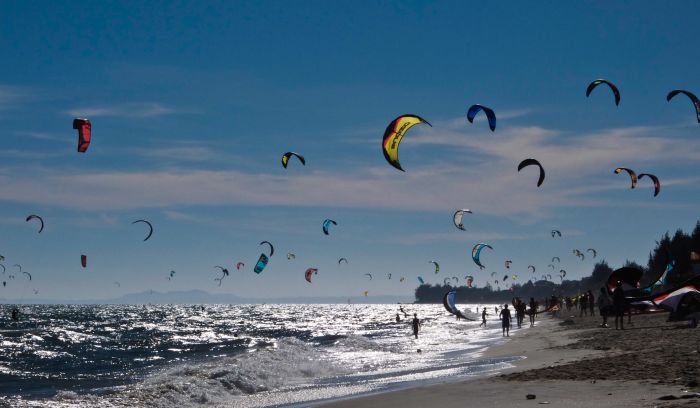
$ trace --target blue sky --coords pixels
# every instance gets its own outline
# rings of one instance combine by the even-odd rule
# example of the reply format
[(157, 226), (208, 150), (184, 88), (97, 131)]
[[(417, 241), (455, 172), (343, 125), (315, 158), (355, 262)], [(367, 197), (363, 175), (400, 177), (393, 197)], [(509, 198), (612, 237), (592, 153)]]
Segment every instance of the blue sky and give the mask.
[[(573, 278), (589, 273), (595, 261), (576, 259), (571, 250), (593, 248), (615, 268), (629, 258), (645, 264), (650, 250), (663, 232), (692, 228), (698, 218), (700, 131), (691, 102), (682, 96), (666, 103), (666, 92), (680, 87), (700, 94), (697, 2), (616, 2), (502, 2), (496, 5), (460, 2), (5, 2), (0, 5), (0, 132), (5, 147), (0, 152), (0, 251), (10, 272), (15, 263), (34, 274), (32, 283), (16, 279), (0, 292), (0, 297), (29, 298), (37, 288), (41, 296), (61, 299), (108, 298), (135, 291), (196, 289), (256, 297), (381, 294), (412, 295), (417, 275), (434, 284), (446, 277), (474, 275), (480, 287), (493, 271), (505, 275), (504, 260), (513, 260), (513, 272), (524, 278), (531, 263), (543, 274), (554, 255)], [(381, 152), (381, 137), (390, 120), (403, 113), (419, 114), (434, 125), (413, 128), (402, 142), (400, 155), (405, 174), (387, 165)], [(656, 199), (647, 179), (632, 191), (625, 176), (612, 174), (619, 165), (660, 176), (662, 192)], [(93, 123), (93, 141), (87, 153), (79, 155), (72, 117), (87, 116)], [(482, 117), (469, 125), (464, 114), (474, 102), (494, 108), (499, 126), (493, 134)], [(251, 272), (263, 239), (275, 243), (275, 255), (261, 276)], [(585, 97), (587, 83), (605, 77), (618, 85), (623, 98), (618, 108), (604, 86)], [(541, 161), (548, 177), (539, 189), (533, 169), (516, 172), (517, 163), (530, 156)], [(482, 240), (495, 248), (482, 256), (486, 269), (480, 272), (470, 259), (471, 247)], [(292, 150), (305, 155), (307, 166), (292, 162), (286, 171), (280, 164), (281, 153)], [(464, 232), (452, 226), (452, 213), (459, 208), (471, 208)], [(33, 212), (43, 216), (47, 226), (42, 234), (24, 218)], [(233, 275), (217, 288), (215, 264), (228, 266)], [(144, 217), (156, 227), (152, 238), (144, 243), (145, 227), (131, 222)], [(338, 221), (328, 237), (321, 234), (321, 224), (326, 217)], [(320, 269), (312, 285), (302, 279), (307, 266)], [(441, 273), (433, 274), (429, 260), (441, 262)], [(88, 254), (88, 269), (80, 268), (80, 254)], [(548, 234), (556, 227), (564, 236), (555, 240)], [(167, 281), (168, 271), (177, 270), (176, 279)], [(297, 254), (295, 261), (286, 260), (287, 251)], [(238, 272), (234, 266), (239, 260), (247, 265)], [(337, 265), (339, 257), (347, 257), (348, 265)]]

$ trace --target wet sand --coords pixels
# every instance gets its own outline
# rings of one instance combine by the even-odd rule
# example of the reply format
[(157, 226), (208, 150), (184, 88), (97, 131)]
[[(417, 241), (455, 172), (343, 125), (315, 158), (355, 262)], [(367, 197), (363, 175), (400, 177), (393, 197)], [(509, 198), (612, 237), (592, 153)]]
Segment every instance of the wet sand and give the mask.
[[(565, 312), (558, 318), (545, 317), (534, 327), (512, 331), (510, 340), (485, 352), (483, 357), (526, 356), (513, 367), (489, 377), (415, 388), (332, 402), (322, 406), (335, 408), (354, 407), (398, 407), (405, 408), (438, 406), (442, 408), (461, 407), (531, 407), (544, 405), (569, 408), (582, 407), (651, 407), (668, 408), (700, 406), (700, 398), (695, 398), (695, 392), (700, 392), (700, 328), (693, 329), (683, 322), (667, 322), (668, 314), (633, 315), (631, 326), (625, 318), (625, 331), (599, 327), (602, 320), (598, 317), (582, 317)], [(527, 394), (535, 395), (535, 399), (526, 399)]]

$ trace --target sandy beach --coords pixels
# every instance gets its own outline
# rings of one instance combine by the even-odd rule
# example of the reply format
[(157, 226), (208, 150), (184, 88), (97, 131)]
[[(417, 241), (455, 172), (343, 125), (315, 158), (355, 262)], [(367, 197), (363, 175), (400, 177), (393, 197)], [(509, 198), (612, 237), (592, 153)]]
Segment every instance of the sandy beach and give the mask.
[[(512, 367), (485, 378), (477, 378), (460, 382), (426, 386), (338, 401), (322, 405), (330, 408), (399, 406), (403, 408), (437, 406), (442, 408), (457, 407), (530, 407), (542, 405), (561, 407), (655, 407), (663, 408), (700, 406), (700, 398), (695, 398), (700, 378), (700, 330), (689, 328), (686, 323), (667, 322), (667, 314), (632, 316), (632, 324), (625, 324), (625, 331), (598, 327), (601, 322), (599, 317), (578, 317), (565, 313), (559, 318), (544, 317), (534, 328), (525, 327), (512, 331), (509, 341), (485, 351), (483, 357), (525, 356)], [(527, 399), (528, 394), (534, 395), (535, 399)]]

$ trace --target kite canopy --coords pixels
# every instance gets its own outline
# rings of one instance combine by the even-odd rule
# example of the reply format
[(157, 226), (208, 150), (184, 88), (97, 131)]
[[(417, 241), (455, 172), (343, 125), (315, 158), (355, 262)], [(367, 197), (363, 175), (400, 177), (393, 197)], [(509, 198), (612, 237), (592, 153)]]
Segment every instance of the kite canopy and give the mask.
[(403, 137), (410, 128), (418, 124), (424, 123), (431, 127), (430, 123), (416, 115), (407, 114), (398, 117), (391, 122), (387, 127), (383, 136), (382, 147), (384, 157), (390, 165), (399, 170), (404, 171), (400, 164), (398, 156), (398, 148)]
[(523, 160), (518, 166), (517, 170), (520, 171), (525, 167), (532, 165), (534, 165), (538, 166), (540, 171), (537, 186), (540, 187), (543, 182), (545, 178), (545, 172), (542, 166), (539, 161), (535, 160), (537, 159), (528, 158), (528, 159)]
[(490, 130), (495, 132), (496, 124), (496, 118), (495, 114), (493, 110), (483, 105), (476, 104), (471, 106), (468, 110), (467, 114), (467, 118), (470, 123), (472, 123), (477, 114), (482, 110), (487, 117)]
[(561, 237), (562, 236), (560, 231), (558, 230), (552, 230), (551, 232), (551, 236), (553, 237), (557, 236)]
[(81, 255), (81, 264), (83, 268), (86, 268), (87, 262), (87, 256), (85, 255)]
[(672, 320), (685, 320), (690, 314), (700, 312), (700, 292), (694, 285), (688, 285), (667, 294), (665, 294), (654, 299), (653, 302), (662, 308), (671, 312), (669, 319)]
[(628, 286), (629, 287), (624, 289), (628, 289), (636, 288), (639, 282), (643, 275), (643, 271), (632, 267), (622, 267), (612, 272), (609, 277), (607, 281), (607, 286), (609, 290), (613, 291), (616, 287), (616, 283), (619, 281)]
[(475, 319), (470, 318), (464, 315), (456, 306), (455, 302), (457, 293), (455, 289), (446, 293), (443, 298), (443, 304), (446, 310), (450, 313), (466, 320), (470, 320), (474, 321)]
[(338, 226), (337, 225), (336, 221), (329, 219), (325, 219), (323, 222), (322, 228), (325, 235), (329, 235), (329, 226), (332, 224), (336, 226)]
[(264, 254), (261, 254), (254, 267), (254, 271), (256, 274), (260, 274), (265, 268), (266, 267), (269, 260), (268, 256)]
[(472, 211), (468, 209), (460, 209), (455, 212), (453, 216), (453, 220), (454, 224), (457, 228), (461, 230), (465, 230), (463, 223), (463, 218), (465, 213), (470, 213), (471, 215)]
[(147, 241), (151, 236), (153, 233), (153, 228), (152, 224), (148, 221), (143, 219), (142, 219), (132, 222), (132, 225), (141, 222), (147, 224), (148, 228), (149, 226), (149, 231), (147, 235), (144, 239), (143, 241)]
[(420, 284), (424, 284), (425, 283), (423, 278), (419, 276), (418, 275), (417, 279)]
[(642, 173), (638, 175), (638, 179), (640, 179), (640, 180), (644, 177), (646, 177), (651, 178), (654, 184), (654, 197), (656, 197), (659, 193), (661, 188), (659, 179), (654, 175), (652, 174)]
[(437, 261), (433, 260), (432, 260), (428, 262), (434, 264), (435, 268), (435, 274), (439, 273), (440, 269), (440, 266)]
[(311, 277), (313, 274), (317, 274), (318, 270), (319, 269), (313, 268), (308, 268), (305, 272), (305, 280), (310, 283), (311, 283)]
[(669, 101), (677, 95), (681, 93), (687, 96), (692, 102), (695, 108), (697, 120), (700, 124), (700, 100), (692, 93), (688, 91), (684, 90), (673, 90), (669, 92), (666, 99)]
[(617, 174), (622, 173), (620, 172), (625, 171), (629, 174), (631, 181), (631, 188), (633, 189), (636, 187), (638, 179), (636, 174), (632, 169), (621, 167), (614, 169), (614, 173)]
[(28, 222), (33, 219), (35, 219), (39, 221), (40, 223), (40, 227), (38, 231), (38, 233), (41, 233), (43, 231), (44, 227), (44, 223), (43, 218), (37, 215), (34, 214), (27, 216), (25, 221)]
[(305, 160), (303, 156), (298, 154), (299, 153), (291, 152), (286, 152), (282, 157), (281, 161), (284, 168), (287, 168), (288, 163), (290, 158), (293, 156), (297, 157), (300, 162), (304, 165), (305, 165)]
[(485, 248), (493, 249), (491, 246), (485, 243), (478, 243), (473, 247), (472, 252), (472, 258), (475, 264), (477, 264), (481, 269), (486, 268), (481, 264), (480, 259), (480, 255), (481, 251)]
[(91, 124), (89, 120), (85, 118), (75, 118), (73, 121), (73, 129), (78, 130), (78, 152), (84, 153), (88, 148), (90, 144), (91, 138)]
[(588, 85), (586, 92), (587, 98), (595, 88), (599, 85), (604, 83), (609, 86), (612, 91), (614, 95), (616, 105), (619, 105), (620, 101), (620, 93), (617, 87), (612, 83), (604, 79), (596, 79)]

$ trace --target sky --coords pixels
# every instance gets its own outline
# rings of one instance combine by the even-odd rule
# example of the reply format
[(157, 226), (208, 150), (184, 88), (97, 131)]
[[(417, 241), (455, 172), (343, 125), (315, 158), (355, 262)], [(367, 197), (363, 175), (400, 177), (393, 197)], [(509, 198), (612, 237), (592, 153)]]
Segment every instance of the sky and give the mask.
[[(412, 295), (419, 275), (429, 283), (441, 283), (445, 277), (473, 275), (477, 286), (485, 286), (492, 272), (530, 277), (526, 266), (535, 265), (537, 277), (550, 272), (551, 257), (559, 256), (569, 278), (589, 275), (595, 262), (603, 259), (616, 269), (629, 259), (646, 265), (650, 251), (665, 232), (693, 228), (699, 218), (700, 128), (691, 102), (682, 95), (667, 103), (667, 92), (683, 88), (700, 95), (698, 1), (676, 1), (669, 5), (653, 1), (581, 2), (501, 2), (245, 1), (93, 2), (28, 1), (0, 3), (0, 229), (0, 251), (6, 271), (0, 298), (107, 299), (144, 290), (170, 291), (196, 289), (248, 297), (345, 296), (361, 301), (363, 295)], [(413, 127), (402, 140), (399, 154), (405, 173), (392, 168), (383, 157), (381, 143), (386, 126), (401, 114), (418, 114), (433, 124)], [(94, 135), (87, 153), (78, 153), (73, 117), (89, 117)], [(655, 198), (650, 180), (642, 179), (634, 190), (627, 175), (612, 172), (618, 166), (658, 175), (662, 192)], [(465, 119), (468, 106), (478, 103), (493, 108), (499, 121), (493, 133), (481, 115), (471, 124)], [(619, 107), (604, 84), (585, 97), (586, 86), (597, 77), (615, 82), (622, 95)], [(261, 275), (251, 271), (267, 240), (274, 244), (276, 252)], [(531, 157), (540, 160), (547, 174), (539, 188), (536, 168), (517, 171), (518, 162)], [(480, 241), (494, 247), (482, 253), (483, 271), (471, 260), (471, 248)], [(465, 218), (466, 232), (455, 228), (451, 216), (460, 207), (474, 211)], [(285, 170), (279, 159), (288, 150), (305, 156), (305, 167), (293, 159)], [(34, 278), (7, 279), (17, 263)], [(36, 221), (24, 222), (29, 214), (41, 214), (46, 227), (39, 235)], [(216, 265), (227, 267), (231, 273), (218, 287)], [(337, 221), (326, 237), (320, 227), (326, 218)], [(144, 242), (148, 228), (137, 219), (148, 219), (154, 226), (153, 237)], [(303, 279), (307, 267), (319, 268), (311, 284)], [(573, 255), (573, 248), (585, 251), (584, 261)], [(88, 255), (87, 269), (80, 266), (80, 254)], [(551, 229), (561, 230), (562, 237), (551, 238)], [(437, 275), (430, 260), (441, 263)]]

